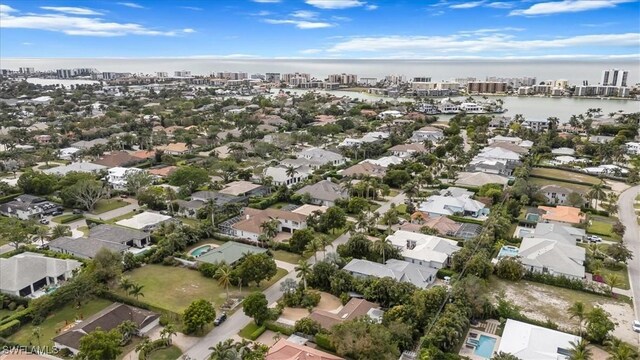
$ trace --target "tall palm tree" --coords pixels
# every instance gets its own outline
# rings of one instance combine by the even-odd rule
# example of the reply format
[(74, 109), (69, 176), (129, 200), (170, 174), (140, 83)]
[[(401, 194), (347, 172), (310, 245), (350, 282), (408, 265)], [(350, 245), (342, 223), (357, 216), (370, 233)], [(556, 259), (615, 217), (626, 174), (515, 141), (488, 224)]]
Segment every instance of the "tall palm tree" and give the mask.
[(381, 255), (382, 255), (382, 263), (385, 264), (386, 262), (386, 253), (390, 251), (392, 247), (393, 246), (389, 240), (385, 238), (385, 239), (380, 240), (373, 242), (372, 247), (373, 245), (373, 250)]
[(122, 336), (122, 343), (124, 344), (128, 343), (132, 336), (136, 334), (138, 330), (138, 327), (136, 323), (130, 320), (126, 320), (117, 326), (117, 330), (119, 331)]
[(586, 339), (582, 339), (577, 342), (570, 342), (571, 346), (569, 360), (592, 360), (592, 354), (591, 350), (587, 348), (589, 343)]
[(136, 284), (132, 284), (131, 288), (129, 291), (129, 295), (133, 296), (136, 300), (138, 300), (140, 296), (144, 297), (144, 292), (143, 294), (142, 290), (144, 287), (144, 285)]
[(260, 225), (260, 227), (264, 235), (269, 239), (273, 239), (278, 233), (278, 228), (280, 224), (280, 223), (277, 219), (271, 218), (270, 219), (264, 222)]
[(172, 189), (168, 187), (164, 190), (165, 199), (167, 204), (166, 203), (167, 208), (169, 211), (171, 216), (173, 216), (173, 202), (178, 199), (177, 198), (177, 193)]
[(232, 273), (232, 269), (228, 266), (226, 264), (220, 267), (217, 269), (216, 274), (217, 275), (219, 284), (225, 288), (227, 301), (229, 298), (229, 286), (231, 285)]
[(297, 172), (296, 168), (294, 166), (290, 165), (286, 167), (286, 171), (285, 173), (287, 177), (293, 178)]
[(311, 273), (312, 269), (311, 265), (305, 260), (300, 260), (297, 266), (293, 269), (297, 272), (296, 277), (302, 279), (304, 288), (305, 290), (307, 287), (307, 279)]
[(322, 248), (321, 242), (318, 238), (314, 238), (313, 240), (308, 243), (305, 247), (304, 254), (307, 255), (313, 255), (316, 262), (318, 261), (317, 258), (317, 252), (321, 250)]
[(123, 290), (128, 293), (134, 285), (128, 277), (124, 277), (124, 276), (120, 279), (119, 286), (122, 290)]
[(209, 357), (210, 360), (235, 360), (236, 358), (235, 348), (234, 348), (232, 339), (227, 339), (226, 341), (217, 343), (215, 346), (208, 348), (212, 351)]
[(160, 335), (162, 339), (167, 339), (168, 343), (171, 344), (172, 342), (172, 337), (176, 335), (177, 335), (176, 326), (172, 323), (168, 323), (161, 331)]
[(600, 183), (592, 185), (591, 189), (588, 194), (591, 199), (595, 199), (595, 204), (594, 209), (596, 209), (598, 205), (598, 202), (600, 198), (606, 196), (606, 194), (603, 189), (604, 185), (602, 181)]
[(329, 247), (333, 248), (333, 241), (331, 238), (324, 236), (320, 237), (319, 236), (318, 240), (322, 248), (323, 254), (323, 258), (326, 258), (326, 248)]
[(604, 279), (605, 283), (609, 286), (610, 292), (610, 293), (613, 297), (613, 289), (622, 285), (622, 279), (620, 275), (615, 273), (609, 273), (605, 274)]
[(613, 337), (603, 343), (611, 355), (606, 360), (638, 360), (639, 356), (638, 352), (618, 338)]
[(586, 316), (586, 308), (584, 303), (579, 301), (576, 301), (572, 306), (568, 308), (568, 313), (570, 314), (570, 318), (572, 319), (576, 317), (579, 323), (579, 332), (581, 336), (582, 334), (582, 327), (584, 320)]
[(35, 235), (40, 241), (42, 245), (44, 245), (44, 241), (49, 238), (49, 228), (45, 226), (40, 226), (36, 228)]

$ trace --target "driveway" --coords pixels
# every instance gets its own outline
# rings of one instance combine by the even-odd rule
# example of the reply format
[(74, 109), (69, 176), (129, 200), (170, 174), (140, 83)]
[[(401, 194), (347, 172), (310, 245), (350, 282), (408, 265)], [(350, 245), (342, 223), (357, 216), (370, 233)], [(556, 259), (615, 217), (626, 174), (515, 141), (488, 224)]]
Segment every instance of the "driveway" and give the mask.
[(634, 208), (635, 199), (640, 193), (640, 185), (628, 189), (620, 194), (618, 202), (619, 210), (618, 209), (619, 219), (626, 228), (623, 240), (626, 245), (633, 253), (634, 257), (628, 264), (628, 268), (636, 319), (640, 319), (640, 230)]
[(139, 208), (138, 203), (136, 199), (127, 198), (122, 200), (130, 204), (104, 213), (102, 213), (97, 215), (89, 213), (84, 213), (85, 217), (92, 219), (109, 220), (113, 218), (121, 216)]

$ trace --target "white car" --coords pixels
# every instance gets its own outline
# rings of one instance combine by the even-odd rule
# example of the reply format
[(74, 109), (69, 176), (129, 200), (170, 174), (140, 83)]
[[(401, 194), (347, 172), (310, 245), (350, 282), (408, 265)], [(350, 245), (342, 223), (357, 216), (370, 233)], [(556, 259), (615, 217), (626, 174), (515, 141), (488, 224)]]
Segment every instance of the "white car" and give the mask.
[(602, 240), (602, 238), (598, 236), (593, 235), (589, 235), (588, 237), (587, 235), (587, 241), (592, 242), (601, 242)]
[(633, 331), (636, 332), (640, 333), (640, 321), (638, 320), (634, 320), (632, 326)]

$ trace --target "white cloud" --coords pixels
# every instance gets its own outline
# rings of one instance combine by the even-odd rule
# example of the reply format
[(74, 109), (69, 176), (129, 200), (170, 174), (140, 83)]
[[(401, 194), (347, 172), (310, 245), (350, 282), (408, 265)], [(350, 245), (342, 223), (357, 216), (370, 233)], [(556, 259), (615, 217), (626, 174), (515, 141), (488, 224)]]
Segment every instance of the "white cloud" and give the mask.
[(249, 14), (249, 15), (254, 16), (260, 16), (260, 17), (272, 15), (272, 12), (264, 10), (263, 10), (256, 13)]
[(379, 6), (374, 4), (370, 4), (365, 6), (366, 10), (375, 10), (379, 8)]
[(306, 0), (305, 2), (309, 5), (322, 9), (343, 9), (363, 6), (367, 3), (362, 1), (356, 0)]
[(563, 38), (531, 40), (516, 40), (513, 35), (496, 32), (484, 31), (472, 37), (467, 32), (441, 36), (396, 36), (358, 37), (339, 42), (326, 51), (333, 52), (377, 52), (391, 54), (404, 51), (418, 53), (468, 53), (517, 51), (525, 52), (543, 49), (560, 49), (576, 47), (637, 47), (639, 33), (584, 35)]
[(43, 6), (45, 7), (41, 7), (41, 9), (53, 11), (70, 14), (77, 15), (102, 15), (102, 13), (87, 8), (75, 7), (59, 7)]
[(3, 13), (16, 12), (17, 10), (7, 5), (1, 4), (0, 5), (0, 13)]
[(326, 28), (334, 26), (333, 24), (325, 22), (317, 22), (298, 20), (285, 20), (269, 19), (265, 19), (264, 22), (271, 24), (290, 24), (295, 26), (300, 29), (311, 29)]
[(520, 15), (529, 16), (544, 15), (579, 12), (607, 8), (612, 8), (619, 4), (634, 1), (636, 0), (564, 0), (562, 1), (537, 3), (526, 9), (511, 10), (510, 15)]
[(316, 54), (322, 52), (322, 50), (320, 49), (304, 49), (306, 50), (301, 50), (300, 53), (305, 54)]
[(490, 2), (492, 3), (487, 3), (485, 6), (492, 8), (501, 9), (509, 9), (514, 7), (515, 5), (514, 3), (508, 2)]
[(34, 44), (30, 42), (23, 42), (22, 45), (26, 46), (30, 46)]
[(257, 3), (277, 3), (281, 2), (281, 0), (251, 0)]
[(127, 7), (133, 8), (142, 9), (145, 7), (136, 3), (130, 2), (119, 2), (116, 4), (121, 5)]
[(5, 6), (0, 7), (0, 28), (14, 28), (31, 29), (66, 33), (68, 35), (109, 37), (116, 36), (135, 35), (158, 36), (174, 36), (181, 32), (173, 30), (169, 31), (158, 30), (147, 28), (141, 24), (131, 23), (118, 23), (95, 17), (85, 17), (81, 15), (71, 15), (64, 13), (53, 13), (39, 14), (29, 13), (22, 15), (15, 9)]
[(182, 32), (185, 33), (195, 33), (196, 31), (194, 29), (190, 28), (189, 28), (182, 29)]
[(478, 7), (484, 4), (485, 2), (484, 0), (482, 1), (476, 1), (460, 3), (454, 4), (449, 6), (450, 8), (455, 9), (466, 9)]
[(188, 10), (197, 11), (203, 11), (204, 9), (199, 7), (187, 6), (180, 6), (180, 8)]
[(318, 14), (316, 12), (303, 10), (299, 10), (294, 12), (290, 15), (293, 17), (305, 19), (312, 19), (316, 18)]

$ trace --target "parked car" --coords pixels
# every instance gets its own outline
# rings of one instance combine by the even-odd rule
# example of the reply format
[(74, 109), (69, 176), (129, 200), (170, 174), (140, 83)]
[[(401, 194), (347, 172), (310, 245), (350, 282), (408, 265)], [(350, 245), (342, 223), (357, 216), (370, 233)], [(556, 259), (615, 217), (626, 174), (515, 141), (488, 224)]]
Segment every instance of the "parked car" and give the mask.
[(640, 320), (634, 320), (632, 326), (633, 331), (636, 332), (640, 333)]
[(598, 236), (593, 235), (589, 235), (588, 237), (587, 235), (587, 241), (590, 242), (594, 243), (597, 242), (601, 242), (602, 240), (602, 238)]
[(64, 214), (63, 213), (63, 211), (59, 209), (55, 211), (50, 215), (56, 216)]
[(120, 198), (124, 199), (128, 198), (128, 195), (127, 194), (123, 194), (119, 196), (121, 197)]
[(48, 219), (44, 218), (43, 218), (39, 220), (40, 224), (44, 224), (45, 225), (49, 224), (50, 221)]
[(221, 325), (227, 318), (227, 314), (225, 313), (223, 313), (217, 317), (214, 321), (214, 325), (217, 326)]
[(72, 214), (83, 214), (83, 211), (79, 209), (73, 209)]

